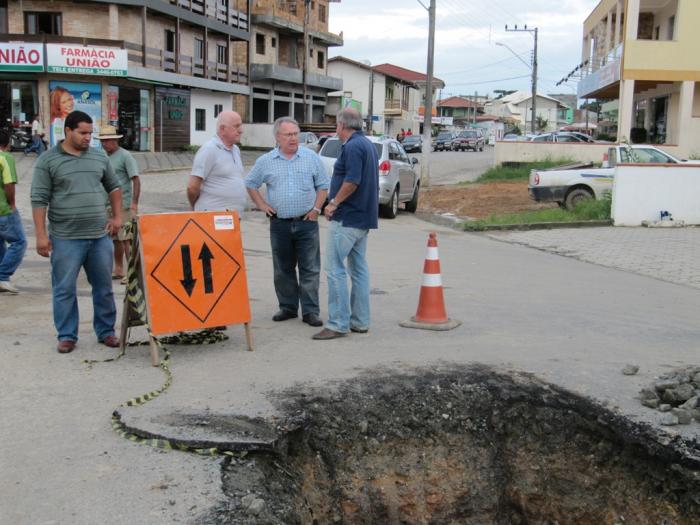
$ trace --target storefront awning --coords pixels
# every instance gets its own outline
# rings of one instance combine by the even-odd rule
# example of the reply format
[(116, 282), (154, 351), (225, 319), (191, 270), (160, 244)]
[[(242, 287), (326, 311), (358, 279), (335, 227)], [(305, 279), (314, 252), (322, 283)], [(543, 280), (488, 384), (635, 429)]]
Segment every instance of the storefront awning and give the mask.
[(151, 80), (143, 79), (132, 77), (127, 77), (128, 80), (142, 83), (155, 85), (159, 86), (172, 87), (174, 84), (163, 82)]

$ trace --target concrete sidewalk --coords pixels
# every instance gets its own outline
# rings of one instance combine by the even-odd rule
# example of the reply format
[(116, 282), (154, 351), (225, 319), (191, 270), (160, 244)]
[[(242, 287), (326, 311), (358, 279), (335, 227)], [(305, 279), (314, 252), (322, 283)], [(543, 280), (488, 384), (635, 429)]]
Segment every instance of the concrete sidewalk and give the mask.
[[(277, 308), (273, 287), (268, 222), (260, 213), (249, 213), (242, 222), (255, 352), (246, 351), (243, 327), (229, 327), (229, 341), (209, 346), (172, 346), (174, 383), (168, 392), (146, 405), (122, 410), (129, 425), (157, 434), (196, 440), (209, 432), (203, 420), (241, 416), (268, 417), (277, 413), (274, 397), (288, 388), (305, 389), (353, 379), (366, 370), (408, 371), (416, 367), (484, 363), (502, 370), (521, 370), (588, 397), (636, 421), (658, 426), (659, 413), (641, 406), (634, 397), (660, 373), (698, 362), (700, 291), (692, 284), (679, 284), (582, 261), (425, 223), (404, 212), (394, 220), (380, 220), (380, 229), (370, 235), (368, 250), (372, 287), (372, 325), (369, 333), (323, 342), (309, 339), (316, 330), (296, 319), (277, 324), (270, 319)], [(80, 340), (75, 353), (57, 355), (52, 321), (49, 262), (35, 253), (27, 186), (21, 184), (18, 201), (29, 238), (28, 254), (14, 281), (23, 292), (17, 296), (0, 295), (0, 350), (3, 361), (0, 378), (3, 389), (0, 464), (0, 524), (62, 523), (81, 524), (104, 523), (165, 524), (190, 521), (223, 499), (219, 460), (136, 445), (113, 433), (110, 422), (112, 411), (126, 400), (161, 386), (163, 372), (150, 366), (147, 347), (129, 348), (125, 359), (88, 368), (81, 360), (112, 356), (114, 352), (98, 345), (92, 332), (90, 290), (83, 277), (79, 280)], [(449, 333), (402, 329), (397, 324), (415, 313), (428, 232), (437, 230), (448, 314), (465, 324)], [(143, 177), (142, 212), (186, 211), (182, 171)], [(696, 423), (660, 431), (697, 440), (700, 426)], [(641, 367), (638, 376), (623, 376), (619, 371), (628, 362)], [(639, 236), (680, 235), (672, 231), (639, 230)], [(577, 236), (590, 234), (590, 229), (564, 232), (575, 246)], [(322, 317), (326, 314), (326, 286), (322, 277), (321, 297)], [(116, 285), (120, 310), (124, 288)], [(132, 338), (144, 338), (143, 330), (136, 328)], [(322, 220), (322, 247), (327, 226)]]

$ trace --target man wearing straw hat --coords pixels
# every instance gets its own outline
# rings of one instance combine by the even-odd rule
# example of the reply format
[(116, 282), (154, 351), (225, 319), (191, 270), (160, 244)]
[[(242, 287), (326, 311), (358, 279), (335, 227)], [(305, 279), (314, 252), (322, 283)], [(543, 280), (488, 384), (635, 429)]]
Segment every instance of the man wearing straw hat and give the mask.
[(122, 227), (112, 236), (114, 245), (114, 265), (112, 278), (121, 280), (121, 284), (126, 284), (127, 277), (124, 268), (124, 259), (128, 263), (130, 252), (130, 245), (132, 237), (132, 220), (138, 211), (138, 202), (140, 194), (140, 182), (137, 162), (129, 152), (119, 146), (119, 140), (123, 135), (118, 133), (114, 126), (108, 125), (102, 127), (97, 137), (100, 141), (103, 149), (107, 154), (111, 165), (115, 174), (119, 179), (122, 192)]

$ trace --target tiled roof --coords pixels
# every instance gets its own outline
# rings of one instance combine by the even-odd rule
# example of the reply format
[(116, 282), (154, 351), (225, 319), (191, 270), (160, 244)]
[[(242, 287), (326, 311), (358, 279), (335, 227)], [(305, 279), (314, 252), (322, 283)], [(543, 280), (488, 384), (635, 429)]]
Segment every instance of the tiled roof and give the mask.
[[(387, 63), (372, 67), (374, 70), (389, 76), (412, 83), (421, 82), (427, 82), (427, 75), (423, 73), (418, 72)], [(440, 79), (433, 76), (433, 80), (436, 85), (435, 87), (440, 87), (437, 85), (442, 85), (444, 88), (444, 82)]]
[(466, 98), (457, 96), (453, 96), (446, 99), (440, 100), (437, 102), (437, 106), (440, 107), (463, 108), (467, 107), (471, 108), (475, 107), (481, 107), (481, 105), (473, 101)]

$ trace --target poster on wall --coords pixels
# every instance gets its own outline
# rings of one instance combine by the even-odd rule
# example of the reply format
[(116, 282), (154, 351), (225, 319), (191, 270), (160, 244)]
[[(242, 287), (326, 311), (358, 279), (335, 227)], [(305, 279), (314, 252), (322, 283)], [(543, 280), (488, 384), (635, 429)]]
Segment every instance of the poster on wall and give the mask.
[(100, 147), (99, 141), (95, 138), (99, 131), (101, 124), (101, 88), (100, 84), (76, 82), (50, 81), (49, 85), (50, 93), (50, 141), (52, 146), (64, 139), (64, 122), (67, 115), (75, 110), (83, 111), (93, 119), (93, 132), (92, 147)]

